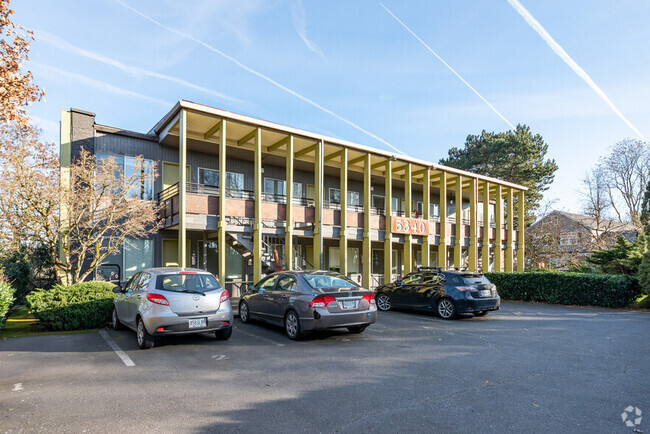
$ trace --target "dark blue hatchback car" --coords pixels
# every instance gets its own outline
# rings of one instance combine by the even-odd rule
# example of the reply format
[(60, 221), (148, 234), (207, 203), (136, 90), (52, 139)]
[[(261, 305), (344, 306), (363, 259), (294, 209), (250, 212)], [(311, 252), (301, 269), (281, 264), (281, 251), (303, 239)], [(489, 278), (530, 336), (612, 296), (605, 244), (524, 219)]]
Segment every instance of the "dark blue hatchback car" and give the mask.
[(394, 308), (400, 308), (433, 311), (442, 318), (447, 319), (455, 318), (458, 314), (472, 314), (476, 316), (486, 315), (488, 311), (498, 310), (500, 306), (500, 299), (496, 287), (483, 274), (457, 270), (446, 270), (435, 267), (420, 267), (418, 271), (408, 274), (402, 279), (376, 289), (376, 304), (378, 309), (384, 311)]

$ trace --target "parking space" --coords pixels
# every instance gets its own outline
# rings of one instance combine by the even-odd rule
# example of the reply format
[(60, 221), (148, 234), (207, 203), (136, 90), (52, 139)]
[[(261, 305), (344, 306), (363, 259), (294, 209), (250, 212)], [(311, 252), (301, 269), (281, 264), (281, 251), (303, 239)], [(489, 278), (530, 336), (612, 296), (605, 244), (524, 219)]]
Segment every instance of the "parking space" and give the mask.
[(242, 324), (236, 319), (232, 339), (218, 342), (211, 334), (171, 337), (152, 350), (138, 350), (133, 331), (105, 332), (135, 365), (129, 367), (99, 333), (0, 341), (0, 425), (4, 431), (35, 430), (70, 431), (212, 431), (317, 431), (321, 432), (398, 431), (524, 431), (624, 431), (620, 413), (629, 405), (650, 409), (650, 370), (646, 361), (650, 350), (645, 344), (650, 327), (649, 313), (504, 302), (502, 309), (485, 317), (445, 321), (424, 313), (381, 312), (377, 322), (360, 335), (341, 330), (320, 332), (303, 341), (287, 340), (282, 329), (259, 324)]

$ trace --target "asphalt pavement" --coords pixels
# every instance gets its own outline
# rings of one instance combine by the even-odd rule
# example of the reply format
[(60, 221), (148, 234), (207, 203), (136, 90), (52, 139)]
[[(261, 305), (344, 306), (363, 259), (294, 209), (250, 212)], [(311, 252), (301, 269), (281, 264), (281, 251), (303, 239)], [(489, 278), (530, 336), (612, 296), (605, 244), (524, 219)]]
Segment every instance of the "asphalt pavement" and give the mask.
[(124, 331), (0, 340), (0, 432), (212, 432), (509, 432), (633, 432), (623, 422), (622, 413), (630, 405), (645, 412), (642, 422), (633, 428), (650, 432), (650, 313), (615, 310), (504, 302), (501, 310), (484, 317), (445, 321), (424, 313), (380, 312), (377, 322), (360, 335), (349, 334), (344, 330), (319, 333), (303, 341), (289, 341), (278, 327), (236, 322), (232, 339), (222, 343), (209, 334), (169, 338), (152, 350), (138, 350), (134, 332)]

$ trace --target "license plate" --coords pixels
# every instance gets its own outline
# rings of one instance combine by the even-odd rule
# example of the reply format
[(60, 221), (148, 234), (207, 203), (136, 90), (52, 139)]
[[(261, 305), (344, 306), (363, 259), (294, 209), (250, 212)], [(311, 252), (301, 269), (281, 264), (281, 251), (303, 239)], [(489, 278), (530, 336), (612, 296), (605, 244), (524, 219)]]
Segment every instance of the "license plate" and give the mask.
[(207, 318), (200, 318), (196, 319), (189, 319), (189, 328), (205, 328), (207, 325)]
[(356, 308), (356, 301), (352, 300), (343, 300), (342, 303), (342, 308), (345, 309), (352, 309)]
[(481, 290), (479, 294), (481, 298), (482, 297), (489, 297), (491, 295), (491, 291), (489, 290)]

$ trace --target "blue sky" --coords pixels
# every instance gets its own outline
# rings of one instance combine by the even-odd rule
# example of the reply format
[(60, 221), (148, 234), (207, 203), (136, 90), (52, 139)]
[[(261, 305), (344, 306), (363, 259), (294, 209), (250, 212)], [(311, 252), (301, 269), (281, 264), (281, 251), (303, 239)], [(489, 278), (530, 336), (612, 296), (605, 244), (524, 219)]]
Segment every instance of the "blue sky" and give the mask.
[[(504, 131), (511, 127), (375, 1), (266, 1), (250, 0), (220, 1), (100, 0), (89, 2), (70, 0), (13, 1), (14, 21), (35, 32), (28, 67), (46, 93), (45, 100), (31, 107), (30, 114), (44, 132), (44, 139), (58, 143), (59, 111), (73, 107), (96, 112), (96, 122), (146, 133), (180, 98), (388, 150), (387, 143), (412, 156), (436, 162), (453, 146), (462, 146), (468, 134), (480, 134), (481, 130)], [(557, 208), (578, 212), (581, 207), (578, 190), (581, 178), (615, 142), (627, 137), (638, 137), (631, 127), (549, 47), (507, 0), (429, 1), (382, 0), (385, 5), (501, 113), (512, 124), (524, 123), (543, 136), (560, 168), (546, 198), (558, 199)], [(650, 2), (595, 0), (519, 0), (528, 11), (591, 78), (635, 129), (650, 137)], [(293, 91), (288, 92), (234, 63), (232, 59)], [(177, 33), (153, 23), (123, 5), (130, 6)], [(296, 93), (339, 116), (338, 118), (297, 97)]]

